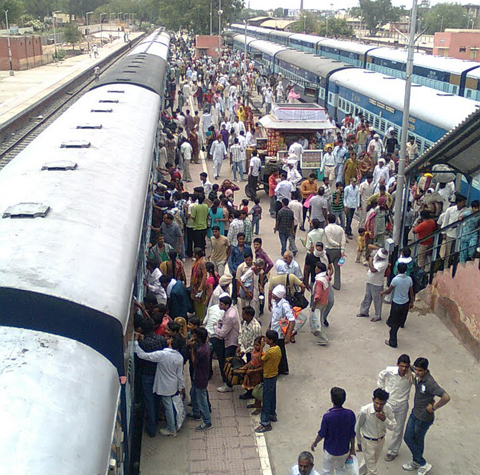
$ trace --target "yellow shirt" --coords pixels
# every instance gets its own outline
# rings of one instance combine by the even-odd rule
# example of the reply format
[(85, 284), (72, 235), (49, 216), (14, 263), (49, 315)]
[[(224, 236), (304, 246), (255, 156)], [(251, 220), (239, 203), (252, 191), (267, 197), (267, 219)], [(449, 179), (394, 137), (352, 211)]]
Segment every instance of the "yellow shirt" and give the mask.
[(281, 355), (281, 350), (279, 346), (275, 345), (268, 350), (262, 357), (263, 364), (263, 378), (272, 378), (278, 375), (278, 369), (282, 354)]
[(364, 234), (364, 236), (360, 236), (360, 234), (357, 238), (357, 248), (359, 251), (363, 251), (365, 249), (366, 245), (366, 238)]

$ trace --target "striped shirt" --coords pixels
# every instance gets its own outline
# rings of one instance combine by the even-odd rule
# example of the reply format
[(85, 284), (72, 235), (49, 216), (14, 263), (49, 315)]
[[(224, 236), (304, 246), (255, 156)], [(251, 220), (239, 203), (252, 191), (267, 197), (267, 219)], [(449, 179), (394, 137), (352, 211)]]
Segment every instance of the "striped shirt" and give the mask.
[[(340, 195), (339, 194), (340, 193), (336, 190), (332, 195), (332, 211), (335, 213), (343, 212), (344, 210), (344, 193), (343, 189)], [(339, 195), (338, 205), (336, 202), (337, 197)]]

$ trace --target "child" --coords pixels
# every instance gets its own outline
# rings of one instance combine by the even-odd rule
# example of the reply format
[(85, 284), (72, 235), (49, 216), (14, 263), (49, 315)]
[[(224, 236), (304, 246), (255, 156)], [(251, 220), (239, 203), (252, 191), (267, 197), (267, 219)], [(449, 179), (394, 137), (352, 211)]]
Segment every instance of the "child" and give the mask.
[(241, 212), (243, 210), (247, 215), (248, 213), (248, 208), (249, 200), (247, 199), (242, 199), (242, 206), (240, 208)]
[(358, 230), (357, 245), (357, 253), (356, 262), (359, 263), (361, 262), (364, 265), (366, 265), (366, 258), (365, 254), (366, 248), (366, 238), (365, 229), (363, 228), (359, 228)]
[(252, 215), (252, 223), (254, 230), (254, 234), (258, 236), (259, 234), (259, 226), (261, 218), (262, 213), (262, 209), (259, 203), (260, 203), (260, 199), (258, 197), (253, 200), (255, 204), (252, 208), (249, 213), (250, 214)]
[(281, 348), (277, 345), (278, 337), (278, 332), (271, 330), (267, 330), (265, 339), (262, 339), (261, 350), (264, 348), (265, 342), (270, 346), (269, 350), (261, 357), (263, 364), (263, 396), (261, 418), (261, 422), (254, 432), (261, 433), (272, 430), (271, 422), (277, 422), (276, 409), (276, 386), (278, 375), (278, 369), (282, 355)]
[[(262, 380), (263, 367), (261, 357), (263, 356), (263, 352), (261, 348), (262, 337), (257, 337), (254, 341), (254, 348), (252, 352), (250, 362), (235, 372), (245, 373), (245, 377), (242, 386), (246, 391), (242, 396), (241, 394), (240, 399), (253, 399), (252, 392), (256, 385), (258, 385)], [(261, 405), (259, 400), (255, 400), (255, 404), (250, 406), (257, 408), (254, 414), (259, 414)]]

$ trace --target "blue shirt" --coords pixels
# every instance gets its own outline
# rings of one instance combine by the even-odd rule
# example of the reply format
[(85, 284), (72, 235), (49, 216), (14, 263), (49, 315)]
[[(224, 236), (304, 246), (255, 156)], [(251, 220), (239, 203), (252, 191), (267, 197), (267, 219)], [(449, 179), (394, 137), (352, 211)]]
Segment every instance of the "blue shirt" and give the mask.
[(228, 263), (231, 274), (235, 276), (237, 269), (240, 264), (244, 262), (244, 256), (246, 251), (248, 250), (251, 252), (251, 247), (245, 244), (241, 252), (237, 246), (231, 245), (231, 251)]
[(333, 407), (323, 416), (321, 427), (318, 433), (318, 435), (324, 439), (324, 449), (330, 454), (334, 456), (340, 456), (349, 453), (351, 439), (355, 437), (355, 428), (356, 418), (354, 412), (348, 409)]
[(405, 274), (398, 274), (392, 281), (390, 285), (393, 287), (393, 296), (392, 301), (398, 305), (403, 305), (409, 302), (410, 298), (409, 291), (413, 284), (411, 277), (410, 277)]

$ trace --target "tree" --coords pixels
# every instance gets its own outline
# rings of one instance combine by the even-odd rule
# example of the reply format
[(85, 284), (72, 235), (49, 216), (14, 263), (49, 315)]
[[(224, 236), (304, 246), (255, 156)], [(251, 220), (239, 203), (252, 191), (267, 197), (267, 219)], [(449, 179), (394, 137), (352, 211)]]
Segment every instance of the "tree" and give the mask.
[(279, 7), (280, 8), (276, 8), (273, 12), (273, 17), (279, 18), (283, 18), (284, 14), (284, 9)]
[(77, 43), (81, 40), (82, 36), (81, 32), (80, 31), (76, 25), (72, 23), (70, 23), (65, 27), (63, 31), (64, 33), (64, 38), (66, 42), (71, 44), (72, 45), (72, 49), (74, 49), (76, 43)]
[(394, 22), (399, 20), (403, 8), (396, 8), (392, 6), (391, 0), (360, 0), (360, 11), (371, 36), (375, 36), (379, 29), (386, 24), (390, 22)]
[(0, 0), (0, 6), (1, 22), (6, 28), (5, 10), (8, 10), (8, 16), (9, 24), (16, 23), (24, 12), (24, 6), (21, 0)]
[(241, 21), (246, 20), (251, 18), (262, 17), (268, 17), (268, 14), (266, 10), (256, 10), (248, 8), (244, 8), (239, 12), (235, 18), (236, 21)]
[(291, 27), (292, 31), (300, 33), (316, 33), (320, 26), (318, 19), (310, 12), (305, 10), (300, 13), (299, 20)]
[(469, 25), (469, 17), (465, 8), (461, 4), (445, 3), (439, 3), (432, 7), (428, 13), (426, 13), (424, 25), (427, 29), (428, 34), (433, 34), (436, 32), (441, 32), (448, 28), (467, 28)]
[(320, 26), (317, 31), (317, 34), (321, 36), (338, 38), (341, 37), (346, 38), (350, 38), (354, 36), (354, 33), (352, 28), (345, 19), (341, 19), (333, 17), (331, 17)]

